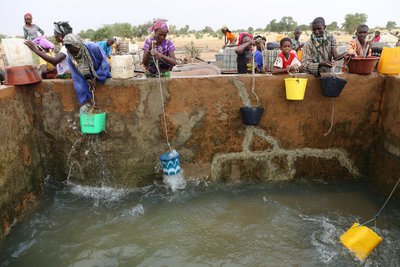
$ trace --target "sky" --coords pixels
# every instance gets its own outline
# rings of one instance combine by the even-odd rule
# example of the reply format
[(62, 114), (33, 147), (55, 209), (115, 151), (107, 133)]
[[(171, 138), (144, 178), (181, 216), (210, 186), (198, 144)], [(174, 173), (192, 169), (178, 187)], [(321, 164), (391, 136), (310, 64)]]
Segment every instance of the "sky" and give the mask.
[(23, 36), (22, 28), (24, 24), (23, 15), (28, 12), (33, 14), (33, 22), (42, 28), (47, 36), (53, 35), (53, 21), (68, 21), (74, 29), (74, 33), (78, 33), (82, 30), (92, 29), (96, 30), (106, 24), (121, 23), (129, 23), (133, 25), (143, 24), (156, 18), (164, 18), (168, 20), (168, 24), (174, 24), (179, 28), (189, 24), (190, 29), (200, 30), (207, 26), (212, 27), (215, 31), (225, 25), (230, 29), (264, 28), (273, 19), (279, 20), (285, 16), (290, 16), (300, 24), (308, 24), (316, 17), (324, 17), (327, 24), (336, 21), (339, 26), (343, 23), (346, 14), (365, 13), (368, 17), (366, 24), (372, 28), (378, 26), (385, 26), (388, 21), (395, 21), (400, 27), (400, 0), (367, 0), (363, 1), (355, 0), (324, 0), (320, 1), (304, 0), (294, 1), (290, 0), (282, 1), (255, 1), (251, 2), (234, 0), (229, 1), (223, 0), (170, 0), (166, 1), (154, 0), (86, 0), (50, 1), (46, 2), (35, 0), (24, 1), (16, 0), (5, 0), (1, 2), (0, 33), (9, 36)]

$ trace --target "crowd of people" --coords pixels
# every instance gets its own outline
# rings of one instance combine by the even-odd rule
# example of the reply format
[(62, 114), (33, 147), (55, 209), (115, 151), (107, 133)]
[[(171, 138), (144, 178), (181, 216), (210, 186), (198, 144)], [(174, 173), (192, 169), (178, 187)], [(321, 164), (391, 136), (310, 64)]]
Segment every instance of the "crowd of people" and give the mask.
[[(37, 25), (33, 23), (32, 14), (28, 13), (24, 15), (25, 23), (23, 27), (25, 43), (40, 59), (39, 67), (42, 77), (47, 79), (56, 78), (72, 78), (77, 97), (84, 110), (91, 106), (92, 92), (97, 82), (104, 83), (106, 79), (111, 77), (110, 57), (113, 45), (117, 40), (113, 37), (96, 43), (83, 41), (79, 36), (73, 34), (73, 29), (66, 21), (54, 22), (54, 35), (56, 42), (62, 45), (58, 53), (54, 53), (54, 44), (45, 38), (43, 30)], [(299, 40), (302, 33), (300, 29), (296, 29), (293, 34), (294, 38), (283, 37), (279, 43), (281, 52), (277, 56), (270, 71), (274, 74), (280, 74), (294, 72), (306, 72), (318, 76), (325, 72), (330, 72), (336, 61), (342, 58), (359, 57), (371, 55), (371, 48), (370, 41), (366, 40), (369, 30), (368, 25), (361, 25), (357, 28), (356, 37), (349, 42), (346, 52), (341, 54), (337, 53), (337, 43), (335, 37), (327, 32), (325, 21), (322, 17), (316, 17), (311, 24), (312, 33), (310, 40), (304, 43)], [(169, 32), (168, 24), (161, 20), (156, 20), (149, 30), (151, 36), (145, 40), (143, 48), (143, 58), (142, 63), (146, 70), (146, 75), (150, 77), (170, 77), (172, 68), (177, 64), (174, 42), (166, 38)], [(252, 73), (267, 73), (267, 65), (264, 61), (264, 55), (266, 48), (266, 38), (260, 35), (254, 36), (246, 32), (240, 33), (238, 37), (225, 26), (221, 30), (225, 37), (223, 47), (234, 47), (237, 55), (237, 74)], [(373, 41), (379, 41), (380, 33), (376, 31)]]

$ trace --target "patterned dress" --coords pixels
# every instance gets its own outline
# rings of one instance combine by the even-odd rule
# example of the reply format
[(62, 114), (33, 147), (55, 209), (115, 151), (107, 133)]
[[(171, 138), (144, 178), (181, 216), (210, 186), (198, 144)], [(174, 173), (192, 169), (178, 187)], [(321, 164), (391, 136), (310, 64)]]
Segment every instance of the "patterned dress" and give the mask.
[[(164, 39), (161, 44), (158, 45), (154, 47), (158, 52), (164, 55), (168, 56), (170, 51), (171, 52), (175, 51), (175, 47), (171, 40)], [(169, 71), (172, 70), (173, 66), (164, 61), (160, 60), (159, 62), (159, 66), (161, 74)], [(157, 68), (152, 56), (150, 56), (149, 61), (148, 71), (153, 75), (157, 75)], [(145, 51), (149, 50), (153, 41), (155, 41), (155, 37), (150, 38), (146, 39), (143, 48), (144, 52)]]

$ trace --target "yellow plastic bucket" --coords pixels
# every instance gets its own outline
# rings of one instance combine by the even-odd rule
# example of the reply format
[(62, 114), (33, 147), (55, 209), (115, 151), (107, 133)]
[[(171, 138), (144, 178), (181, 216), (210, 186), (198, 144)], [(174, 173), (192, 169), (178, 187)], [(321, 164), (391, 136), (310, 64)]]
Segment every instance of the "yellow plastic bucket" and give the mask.
[(355, 254), (358, 259), (363, 260), (368, 256), (371, 252), (382, 240), (382, 238), (376, 234), (373, 230), (365, 226), (360, 226), (359, 223), (354, 223), (347, 232), (344, 233), (340, 238), (342, 244)]
[(400, 74), (400, 47), (393, 48), (385, 47), (382, 50), (377, 69), (379, 73), (383, 74), (394, 75)]
[(288, 100), (303, 100), (304, 98), (307, 82), (308, 78), (285, 78), (286, 98)]

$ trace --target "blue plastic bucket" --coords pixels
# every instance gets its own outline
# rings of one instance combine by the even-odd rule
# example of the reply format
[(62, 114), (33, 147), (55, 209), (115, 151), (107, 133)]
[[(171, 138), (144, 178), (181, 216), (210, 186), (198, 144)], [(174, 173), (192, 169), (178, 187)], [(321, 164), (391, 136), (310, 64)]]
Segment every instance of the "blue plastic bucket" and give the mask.
[(173, 150), (165, 153), (160, 156), (161, 164), (162, 162), (163, 171), (164, 175), (174, 175), (179, 173), (181, 169), (180, 166), (180, 159), (179, 154), (177, 151)]
[(258, 125), (260, 121), (262, 115), (264, 111), (264, 108), (260, 107), (250, 107), (246, 106), (240, 108), (240, 112), (242, 117), (243, 123), (246, 125)]

